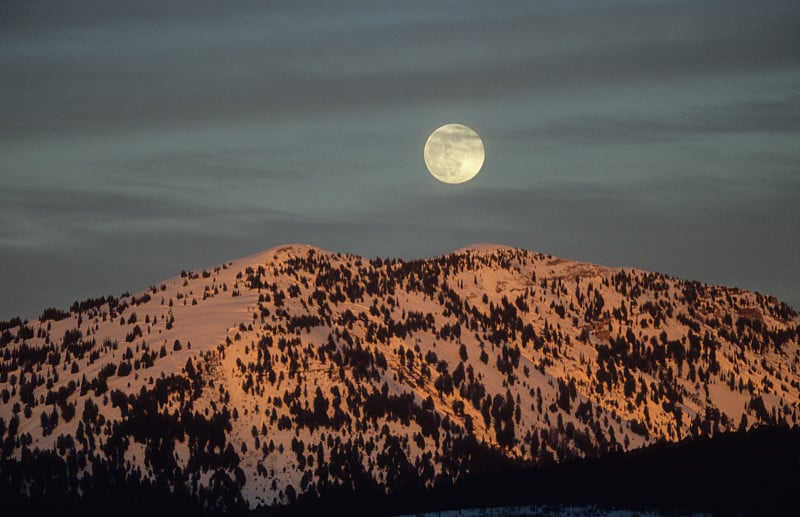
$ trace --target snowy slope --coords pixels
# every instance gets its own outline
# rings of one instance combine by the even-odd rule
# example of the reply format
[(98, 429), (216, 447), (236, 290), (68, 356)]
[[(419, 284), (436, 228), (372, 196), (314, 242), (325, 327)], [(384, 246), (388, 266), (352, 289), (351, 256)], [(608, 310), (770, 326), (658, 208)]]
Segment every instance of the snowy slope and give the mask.
[(183, 487), (210, 507), (269, 505), (292, 500), (299, 493), (368, 482), (388, 492), (409, 483), (431, 484), (481, 468), (481, 458), (502, 457), (548, 462), (640, 447), (662, 438), (670, 441), (759, 425), (796, 424), (800, 383), (799, 316), (773, 297), (631, 269), (607, 268), (502, 246), (478, 245), (427, 260), (407, 262), (336, 254), (305, 245), (286, 245), (209, 269), (182, 273), (133, 296), (76, 303), (71, 312), (45, 311), (44, 320), (1, 324), (0, 411), (4, 458), (23, 458), (28, 451), (51, 450), (67, 463), (71, 487), (86, 492), (83, 474), (101, 471)]

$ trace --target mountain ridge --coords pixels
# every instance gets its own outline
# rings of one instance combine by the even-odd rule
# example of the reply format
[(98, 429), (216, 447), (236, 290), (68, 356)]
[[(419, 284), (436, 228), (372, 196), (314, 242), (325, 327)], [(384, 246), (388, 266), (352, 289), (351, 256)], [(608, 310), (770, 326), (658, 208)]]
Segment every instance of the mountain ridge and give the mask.
[(0, 329), (3, 459), (12, 462), (34, 451), (53, 451), (69, 465), (66, 486), (91, 493), (91, 477), (106, 468), (122, 478), (146, 479), (192, 495), (207, 508), (253, 507), (291, 502), (303, 493), (323, 493), (331, 487), (368, 484), (391, 493), (413, 484), (432, 486), (455, 482), (465, 474), (489, 468), (499, 457), (538, 465), (638, 448), (653, 443), (760, 426), (796, 425), (800, 388), (800, 317), (773, 297), (721, 286), (710, 286), (631, 268), (610, 268), (495, 244), (477, 244), (425, 260), (373, 259), (326, 251), (307, 244), (287, 244), (202, 270), (186, 271), (134, 295), (78, 301), (69, 312), (48, 308), (38, 322), (5, 322)]

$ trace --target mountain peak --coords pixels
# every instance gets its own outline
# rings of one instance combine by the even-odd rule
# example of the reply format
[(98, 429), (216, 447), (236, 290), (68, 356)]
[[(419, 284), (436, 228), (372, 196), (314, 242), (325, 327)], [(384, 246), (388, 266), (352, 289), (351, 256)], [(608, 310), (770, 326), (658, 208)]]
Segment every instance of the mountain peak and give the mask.
[(234, 261), (234, 262), (253, 263), (264, 263), (270, 259), (281, 260), (292, 257), (305, 257), (311, 252), (324, 255), (333, 253), (310, 244), (298, 243), (290, 243), (278, 245), (273, 247)]
[(456, 249), (451, 253), (463, 253), (467, 252), (478, 253), (491, 253), (500, 250), (514, 250), (521, 249), (510, 246), (501, 244), (489, 243), (476, 243)]
[(370, 483), (391, 493), (410, 480), (428, 487), (487, 467), (478, 458), (542, 464), (633, 449), (654, 443), (759, 426), (796, 425), (800, 394), (800, 317), (773, 297), (631, 269), (607, 268), (495, 244), (472, 245), (438, 257), (413, 261), (370, 259), (330, 252), (305, 244), (288, 244), (208, 269), (185, 272), (133, 296), (76, 301), (70, 311), (48, 310), (35, 322), (4, 322), (0, 327), (0, 386), (5, 456), (15, 461), (29, 454), (53, 454), (75, 480), (93, 468), (116, 473), (122, 479), (155, 478), (213, 508), (290, 503), (299, 493), (320, 493), (354, 483)]

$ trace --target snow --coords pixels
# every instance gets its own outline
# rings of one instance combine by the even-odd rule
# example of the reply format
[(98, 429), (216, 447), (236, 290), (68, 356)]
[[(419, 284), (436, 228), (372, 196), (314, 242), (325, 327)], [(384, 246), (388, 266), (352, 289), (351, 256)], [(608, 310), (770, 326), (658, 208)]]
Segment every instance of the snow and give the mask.
[[(663, 517), (668, 515), (672, 517), (704, 517), (711, 514), (694, 513), (690, 514), (663, 513), (656, 511), (644, 511), (602, 507), (591, 505), (569, 506), (539, 505), (531, 505), (529, 506), (515, 506), (461, 509), (414, 514), (415, 517)], [(409, 514), (396, 517), (413, 517)]]
[[(519, 337), (504, 344), (520, 349), (519, 366), (514, 369), (515, 383), (498, 371), (496, 364), (503, 348), (486, 338), (493, 328), (470, 329), (462, 325), (460, 338), (442, 339), (430, 331), (417, 331), (402, 339), (396, 336), (368, 346), (383, 353), (389, 366), (381, 379), (362, 387), (379, 390), (385, 382), (391, 395), (411, 392), (418, 405), (430, 395), (437, 413), (464, 427), (464, 416), (455, 413), (452, 403), (462, 398), (458, 392), (440, 395), (434, 385), (437, 376), (435, 363), (427, 366), (434, 372), (428, 379), (420, 373), (425, 355), (431, 351), (447, 364), (451, 374), (460, 362), (459, 347), (464, 343), (469, 356), (464, 366), (471, 366), (489, 396), (511, 394), (521, 409), (516, 426), (518, 443), (504, 451), (509, 456), (524, 456), (522, 438), (528, 431), (540, 433), (571, 425), (587, 434), (588, 425), (575, 415), (577, 405), (591, 401), (595, 420), (610, 422), (602, 431), (607, 435), (612, 428), (622, 449), (644, 446), (661, 437), (671, 441), (687, 435), (694, 415), (704, 416), (708, 408), (717, 409), (729, 419), (723, 431), (737, 428), (751, 396), (748, 390), (731, 390), (725, 380), (730, 374), (762, 391), (767, 409), (785, 407), (795, 411), (800, 403), (797, 338), (785, 345), (782, 354), (771, 352), (760, 355), (719, 338), (720, 373), (705, 383), (688, 379), (671, 360), (662, 367), (674, 370), (683, 399), (681, 428), (677, 428), (674, 416), (649, 396), (640, 404), (632, 404), (619, 387), (599, 395), (594, 370), (598, 360), (598, 348), (629, 330), (643, 342), (658, 341), (663, 331), (669, 340), (685, 340), (688, 328), (676, 318), (689, 310), (680, 297), (681, 280), (664, 277), (667, 292), (643, 289), (639, 297), (624, 294), (607, 284), (610, 277), (622, 272), (639, 280), (649, 273), (632, 269), (606, 268), (493, 244), (478, 244), (459, 249), (454, 254), (475, 259), (473, 267), (449, 271), (437, 280), (441, 290), (444, 284), (481, 314), (522, 297), (531, 309), (519, 317), (542, 337), (546, 328), (562, 342), (548, 341), (544, 350), (521, 346)], [(382, 426), (393, 435), (408, 439), (403, 452), (412, 459), (423, 453), (412, 437), (421, 431), (415, 421), (406, 427), (395, 421), (379, 421), (360, 430), (356, 424), (334, 430), (278, 429), (265, 412), (273, 409), (270, 401), (297, 386), (275, 345), (270, 349), (276, 373), (286, 376), (261, 395), (242, 389), (246, 376), (238, 367), (255, 361), (255, 344), (265, 335), (300, 339), (300, 350), (315, 351), (324, 345), (333, 329), (323, 325), (289, 335), (274, 303), (263, 303), (271, 312), (263, 323), (259, 314), (259, 296), (270, 292), (246, 287), (247, 268), (265, 267), (265, 283), (275, 283), (280, 290), (298, 289), (298, 297), (287, 296), (281, 309), (292, 315), (317, 314), (318, 306), (308, 301), (315, 288), (315, 272), (286, 272), (288, 259), (305, 259), (311, 253), (358, 277), (358, 257), (329, 252), (306, 244), (288, 244), (181, 277), (175, 276), (121, 301), (131, 304), (112, 319), (108, 305), (81, 315), (83, 339), (94, 339), (98, 350), (106, 340), (118, 342), (117, 349), (101, 350), (97, 360), (75, 358), (80, 370), (73, 375), (64, 353), (56, 366), (45, 365), (35, 373), (52, 380), (52, 386), (38, 385), (33, 394), (41, 402), (48, 393), (85, 378), (90, 381), (109, 363), (120, 364), (129, 347), (137, 360), (144, 349), (160, 354), (152, 367), (133, 370), (128, 376), (109, 376), (106, 396), (72, 394), (68, 400), (76, 405), (76, 417), (67, 423), (62, 417), (53, 433), (43, 436), (39, 413), (54, 409), (39, 403), (28, 419), (21, 411), (19, 433), (31, 433), (34, 447), (51, 450), (60, 434), (75, 435), (86, 399), (94, 400), (107, 422), (119, 421), (121, 414), (106, 398), (114, 389), (133, 395), (152, 387), (151, 380), (180, 373), (189, 359), (206, 367), (215, 383), (193, 405), (201, 413), (221, 406), (219, 386), (224, 386), (231, 396), (226, 405), (240, 413), (228, 438), (238, 453), (244, 443), (249, 452), (240, 454), (247, 481), (242, 493), (252, 507), (263, 502), (270, 505), (289, 484), (298, 490), (303, 474), (289, 445), (293, 438), (311, 444), (332, 433), (343, 441), (359, 439), (383, 443)], [(347, 331), (354, 339), (366, 342), (366, 323), (382, 323), (385, 316), (370, 314), (371, 305), (383, 306), (394, 321), (402, 321), (404, 312), (414, 311), (433, 315), (437, 330), (459, 322), (436, 298), (396, 286), (393, 305), (367, 295), (360, 301), (347, 300), (331, 306), (332, 322), (349, 310), (359, 317)], [(343, 380), (310, 352), (299, 372), (305, 389), (300, 403), (310, 405), (317, 385), (329, 396), (335, 386), (343, 392), (354, 377), (347, 371)], [(765, 312), (756, 294), (737, 290), (732, 307), (721, 298), (731, 292), (710, 285), (721, 293), (720, 298), (704, 300), (697, 307), (709, 311), (748, 310), (762, 316), (767, 328), (791, 328), (800, 325), (800, 318), (784, 323)], [(604, 298), (604, 312), (625, 307), (631, 321), (621, 322), (611, 317), (590, 324), (584, 321), (580, 298), (589, 298), (589, 285)], [(29, 322), (36, 333), (48, 331), (51, 341), (58, 344), (67, 330), (77, 328), (78, 314), (57, 322)], [(481, 412), (466, 401), (463, 413), (472, 417), (476, 438), (496, 447), (493, 425), (485, 425)], [(667, 300), (675, 305), (674, 314), (657, 327), (642, 306)], [(550, 410), (559, 396), (559, 382), (575, 381), (576, 392), (571, 411)], [(272, 440), (277, 448), (265, 458), (254, 450), (252, 427), (269, 429), (262, 442)], [(132, 444), (125, 457), (145, 471), (143, 444)], [(661, 383), (654, 371), (635, 371), (636, 381), (649, 387)], [(413, 367), (403, 366), (397, 353), (401, 346), (406, 350), (418, 350)], [(430, 515), (520, 515), (525, 513), (468, 513), (496, 511), (483, 509)], [(0, 409), (0, 414), (8, 424), (19, 388)], [(631, 421), (645, 422), (647, 413), (649, 438), (630, 431)], [(182, 467), (188, 463), (188, 448), (183, 444), (175, 448)], [(45, 338), (35, 337), (25, 342), (32, 347), (45, 347)], [(259, 463), (275, 476), (262, 477), (255, 473)], [(143, 334), (129, 342), (126, 338), (138, 324)], [(541, 390), (542, 411), (531, 409), (536, 403), (535, 391)], [(562, 515), (580, 515), (581, 508), (564, 508)], [(426, 449), (441, 452), (429, 437), (425, 439)], [(700, 333), (717, 331), (703, 320)], [(489, 355), (486, 365), (479, 358), (482, 348)], [(584, 328), (589, 330), (589, 342), (580, 341)], [(146, 296), (151, 300), (133, 305), (132, 300)], [(171, 401), (168, 410), (177, 409), (178, 401)], [(630, 515), (625, 513), (598, 513), (590, 515)], [(12, 389), (10, 378), (0, 388)], [(364, 462), (376, 462), (374, 452)], [(277, 414), (287, 414), (286, 405)]]

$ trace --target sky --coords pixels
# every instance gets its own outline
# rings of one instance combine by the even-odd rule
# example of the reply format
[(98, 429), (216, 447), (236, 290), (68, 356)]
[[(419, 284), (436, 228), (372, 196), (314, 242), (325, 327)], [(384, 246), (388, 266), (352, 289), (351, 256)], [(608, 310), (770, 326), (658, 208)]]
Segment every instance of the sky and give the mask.
[[(37, 317), (46, 306), (67, 307), (73, 300), (144, 289), (184, 270), (207, 267), (286, 243), (298, 242), (368, 256), (423, 258), (474, 243), (500, 243), (609, 266), (629, 266), (772, 294), (800, 310), (800, 1), (649, 1), (391, 2), (45, 1), (0, 0), (0, 318)], [(422, 151), (428, 134), (445, 123), (467, 124), (482, 137), (487, 157), (480, 175), (461, 185), (441, 184), (426, 171)]]

